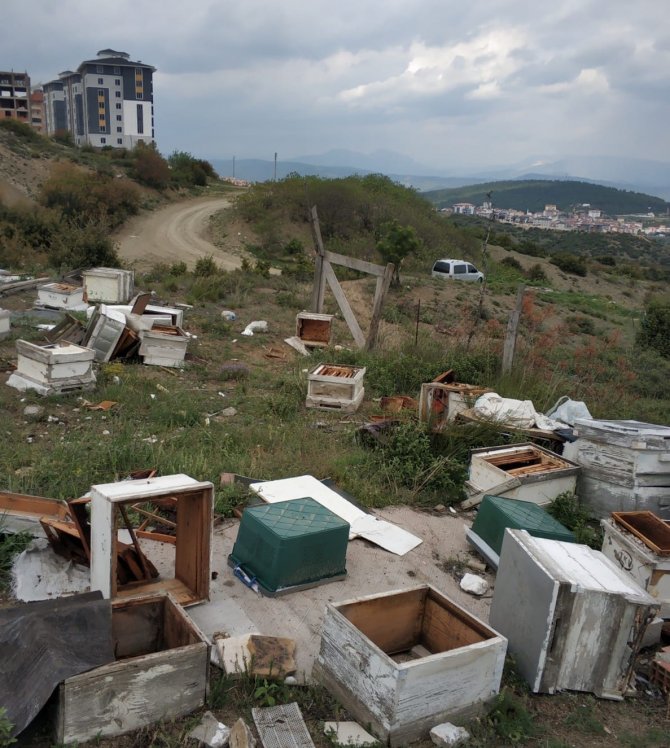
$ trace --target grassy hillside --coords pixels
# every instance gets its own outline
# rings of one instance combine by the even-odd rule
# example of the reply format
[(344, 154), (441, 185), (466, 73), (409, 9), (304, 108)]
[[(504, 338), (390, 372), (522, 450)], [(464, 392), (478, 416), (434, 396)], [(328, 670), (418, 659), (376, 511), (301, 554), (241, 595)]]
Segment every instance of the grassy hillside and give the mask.
[(423, 193), (426, 198), (439, 208), (448, 207), (459, 202), (468, 202), (479, 205), (487, 199), (487, 193), (492, 192), (494, 207), (524, 210), (535, 212), (543, 210), (546, 204), (556, 204), (560, 210), (567, 211), (574, 206), (587, 203), (609, 215), (616, 215), (653, 212), (664, 213), (670, 205), (663, 199), (641, 193), (621, 190), (581, 181), (541, 180), (499, 181), (441, 190), (437, 190)]

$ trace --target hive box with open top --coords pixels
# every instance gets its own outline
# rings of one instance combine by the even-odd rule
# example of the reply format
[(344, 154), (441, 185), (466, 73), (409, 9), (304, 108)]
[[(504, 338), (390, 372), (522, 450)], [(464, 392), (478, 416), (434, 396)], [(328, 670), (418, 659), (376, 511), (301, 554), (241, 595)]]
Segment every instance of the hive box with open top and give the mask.
[(40, 345), (23, 340), (16, 340), (16, 347), (18, 358), (16, 371), (10, 375), (7, 384), (22, 391), (30, 389), (42, 395), (57, 395), (73, 391), (93, 389), (97, 380), (93, 370), (94, 351), (88, 348), (65, 342)]
[(318, 657), (314, 667), (314, 674), (356, 718), (392, 746), (401, 746), (426, 735), (438, 723), (475, 715), (499, 690), (507, 643), (503, 636), (429, 585), (422, 585), (405, 590), (388, 592), (327, 605)]
[(296, 335), (307, 347), (326, 347), (330, 345), (332, 332), (333, 315), (302, 311), (297, 314), (296, 319)]
[(307, 497), (246, 508), (243, 515), (235, 544), (229, 558), (229, 565), (240, 568), (250, 577), (255, 577), (263, 593), (271, 596), (343, 578), (346, 574), (346, 554), (350, 528), (349, 524), (310, 497)]
[(206, 697), (209, 662), (209, 646), (204, 636), (183, 610), (168, 594), (158, 594), (114, 602), (112, 608), (112, 634), (116, 661), (64, 680), (56, 693), (56, 741), (60, 744), (82, 743), (100, 737), (119, 735), (163, 719), (175, 719), (203, 706)]
[(366, 368), (344, 365), (325, 364), (321, 363), (309, 372), (307, 378), (308, 388), (306, 402), (307, 407), (329, 410), (338, 410), (344, 413), (351, 413), (357, 410), (364, 397), (363, 381)]

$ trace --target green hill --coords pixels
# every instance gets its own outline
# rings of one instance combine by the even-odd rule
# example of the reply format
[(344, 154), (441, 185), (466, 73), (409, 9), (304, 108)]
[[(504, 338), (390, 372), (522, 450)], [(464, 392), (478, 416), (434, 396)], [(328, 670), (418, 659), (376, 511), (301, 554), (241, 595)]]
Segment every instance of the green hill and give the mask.
[(669, 206), (664, 199), (642, 193), (622, 190), (582, 181), (542, 180), (524, 180), (520, 181), (499, 181), (426, 192), (422, 194), (439, 208), (448, 207), (460, 202), (468, 202), (480, 206), (487, 198), (487, 193), (492, 192), (493, 207), (535, 211), (542, 211), (547, 204), (555, 204), (561, 211), (568, 211), (574, 206), (587, 203), (609, 215), (617, 215), (653, 212), (658, 214), (666, 212)]

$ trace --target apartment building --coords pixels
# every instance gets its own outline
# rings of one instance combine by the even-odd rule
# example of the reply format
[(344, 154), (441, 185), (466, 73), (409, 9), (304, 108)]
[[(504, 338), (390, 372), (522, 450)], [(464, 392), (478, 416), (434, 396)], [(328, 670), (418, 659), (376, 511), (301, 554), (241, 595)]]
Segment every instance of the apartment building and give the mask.
[(59, 74), (59, 78), (44, 85), (46, 133), (51, 136), (62, 130), (69, 130), (75, 143), (80, 146), (86, 144), (99, 148), (107, 146), (132, 149), (140, 142), (147, 144), (154, 142), (153, 77), (155, 67), (136, 61), (132, 61), (127, 53), (108, 49), (98, 51), (96, 59), (83, 61), (75, 71), (67, 70)]
[(31, 91), (29, 96), (30, 116), (30, 122), (33, 128), (43, 135), (45, 133), (44, 122), (44, 95), (41, 88), (36, 88)]
[(0, 72), (0, 118), (13, 118), (28, 124), (30, 123), (30, 111), (29, 107), (30, 89), (30, 79), (27, 73), (16, 73), (12, 71)]

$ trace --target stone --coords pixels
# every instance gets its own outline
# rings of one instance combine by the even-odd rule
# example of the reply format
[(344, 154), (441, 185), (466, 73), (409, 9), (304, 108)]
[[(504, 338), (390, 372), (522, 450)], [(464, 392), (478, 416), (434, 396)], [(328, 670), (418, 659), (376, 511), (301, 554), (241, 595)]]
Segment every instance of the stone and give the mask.
[(25, 407), (23, 412), (24, 416), (30, 420), (38, 420), (43, 416), (44, 412), (44, 407), (37, 405), (29, 405)]
[(433, 743), (438, 746), (442, 746), (448, 748), (462, 744), (470, 738), (470, 734), (465, 728), (448, 723), (443, 723), (431, 729), (430, 736)]
[(234, 724), (230, 731), (229, 744), (229, 748), (255, 748), (256, 745), (256, 741), (250, 729), (246, 723), (241, 717)]
[(233, 407), (230, 407), (226, 408), (221, 411), (221, 415), (224, 416), (228, 417), (235, 416), (237, 413), (237, 409)]
[(339, 746), (371, 746), (378, 745), (379, 741), (355, 722), (351, 721), (333, 721), (324, 723), (324, 734)]
[(207, 746), (210, 748), (222, 748), (228, 743), (231, 731), (226, 725), (218, 721), (214, 715), (208, 710), (203, 716), (201, 722), (187, 735), (190, 739), (199, 741), (201, 745)]
[(434, 508), (436, 512), (444, 512), (446, 508), (445, 505), (441, 504), (437, 504)]
[(489, 588), (489, 583), (483, 578), (474, 574), (466, 573), (460, 581), (460, 588), (465, 591), (474, 595), (480, 596), (486, 593)]

